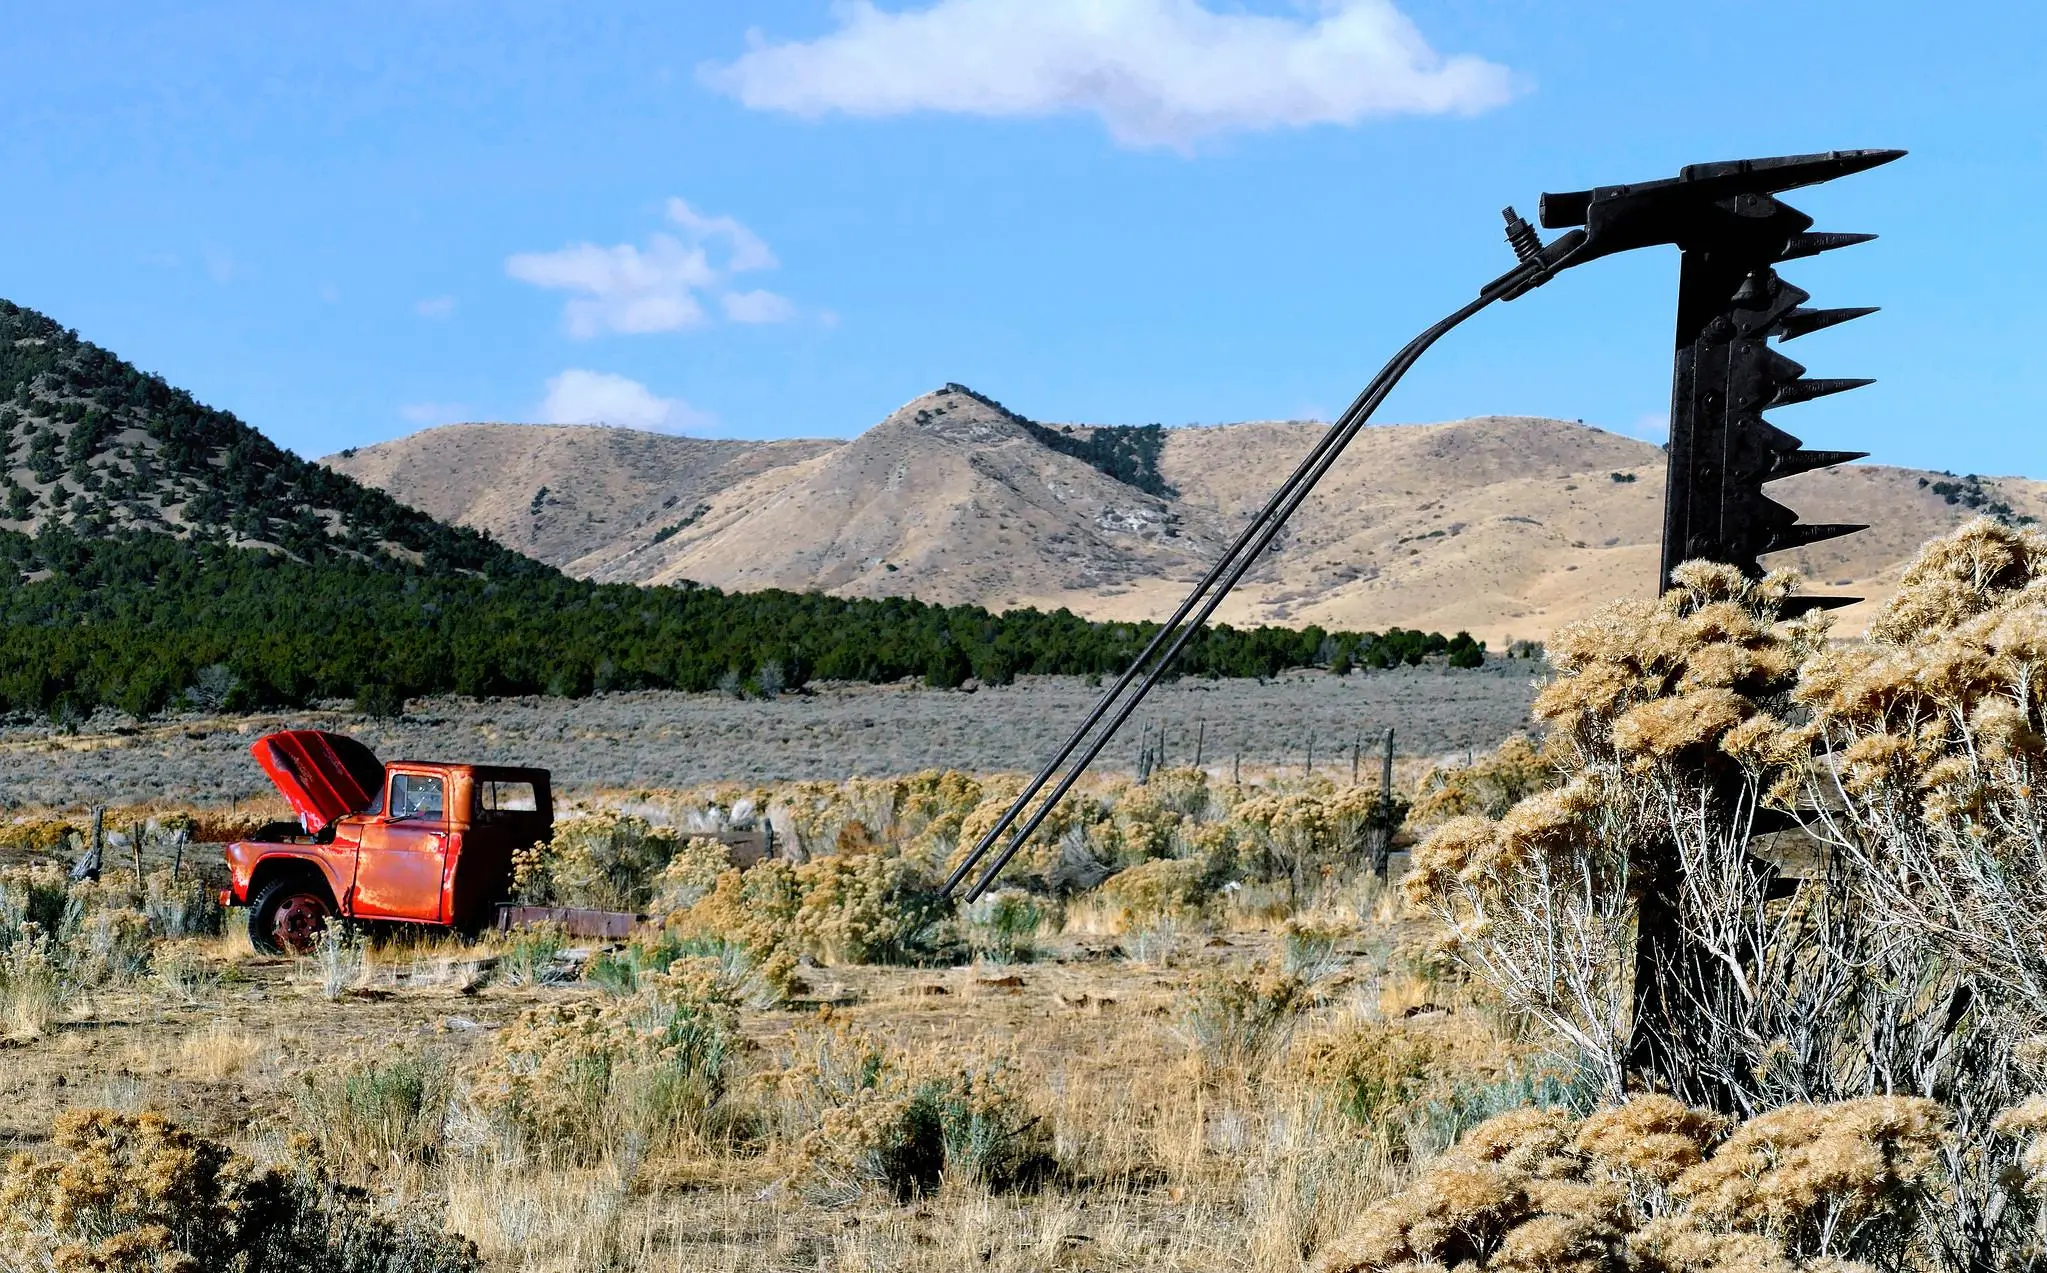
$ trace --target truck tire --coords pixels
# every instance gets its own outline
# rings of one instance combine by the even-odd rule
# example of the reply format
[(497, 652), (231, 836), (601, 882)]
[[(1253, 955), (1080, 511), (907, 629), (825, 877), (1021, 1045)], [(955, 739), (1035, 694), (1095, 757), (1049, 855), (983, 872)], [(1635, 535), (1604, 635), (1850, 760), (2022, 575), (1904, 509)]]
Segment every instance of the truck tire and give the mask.
[(249, 935), (252, 946), (259, 953), (272, 955), (303, 954), (311, 948), (334, 914), (334, 909), (323, 887), (305, 878), (286, 875), (272, 880), (263, 886), (250, 903)]

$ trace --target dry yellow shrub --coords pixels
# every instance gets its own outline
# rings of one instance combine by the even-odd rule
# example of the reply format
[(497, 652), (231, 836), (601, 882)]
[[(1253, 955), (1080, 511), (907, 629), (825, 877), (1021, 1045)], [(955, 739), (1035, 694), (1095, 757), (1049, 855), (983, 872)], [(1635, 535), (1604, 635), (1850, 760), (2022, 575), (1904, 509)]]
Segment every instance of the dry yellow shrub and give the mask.
[(1498, 1082), (1525, 1065), (1526, 1056), (1466, 1014), (1431, 1014), (1411, 1019), (1353, 1021), (1333, 1031), (1299, 1040), (1286, 1057), (1287, 1071), (1309, 1085), (1332, 1094), (1345, 1115), (1395, 1149), (1405, 1148), (1403, 1122), (1431, 1107), (1454, 1107), (1465, 1090)]
[(1671, 1186), (1672, 1194), (1687, 1203), (1688, 1213), (1706, 1225), (1773, 1235), (1801, 1250), (1815, 1250), (1830, 1232), (1850, 1233), (1869, 1221), (1909, 1210), (1919, 1202), (1924, 1181), (1934, 1168), (1947, 1116), (1936, 1103), (1920, 1098), (1876, 1096), (1829, 1105), (1793, 1105), (1766, 1112), (1737, 1128), (1709, 1159), (1686, 1171)]
[(1637, 1097), (1622, 1106), (1598, 1112), (1585, 1119), (1576, 1136), (1576, 1148), (1617, 1174), (1639, 1178), (1664, 1189), (1703, 1160), (1705, 1154), (1726, 1134), (1726, 1118), (1691, 1108), (1667, 1096), (1652, 1094)]
[(936, 1188), (947, 1178), (999, 1188), (1028, 1183), (1051, 1167), (1050, 1138), (1041, 1120), (1030, 1111), (1003, 1066), (889, 1047), (841, 1025), (800, 1035), (786, 1064), (759, 1079), (774, 1121), (793, 1142), (784, 1147), (789, 1166), (808, 1191), (838, 1201), (867, 1188), (880, 1188), (902, 1201)]
[[(1005, 866), (1001, 879), (1006, 886), (1027, 888), (1033, 891), (1052, 891), (1052, 881), (1062, 857), (1061, 843), (1076, 831), (1084, 835), (1107, 820), (1108, 814), (1102, 799), (1076, 791), (1055, 805), (1015, 857)], [(983, 783), (981, 801), (962, 818), (955, 843), (942, 862), (946, 871), (952, 871), (996, 824), (1025, 786), (1022, 777), (1005, 775)], [(1003, 832), (992, 848), (1000, 853), (1016, 830), (1042, 805), (1041, 801), (1031, 806)]]
[(1248, 1078), (1257, 1078), (1290, 1039), (1299, 1019), (1316, 1001), (1310, 985), (1275, 962), (1242, 972), (1223, 967), (1200, 976), (1186, 996), (1179, 1023), (1197, 1059), (1209, 1074), (1233, 1073)]
[[(770, 859), (743, 871), (730, 868), (717, 874), (709, 889), (686, 907), (668, 914), (666, 925), (681, 936), (715, 938), (746, 947), (771, 985), (785, 990), (800, 957), (840, 963), (896, 963), (912, 957), (948, 910), (923, 872), (915, 863), (848, 835), (849, 850), (796, 864)], [(864, 825), (848, 821), (841, 830)], [(699, 866), (685, 868), (701, 876)]]
[(654, 878), (652, 904), (654, 911), (661, 914), (687, 910), (714, 890), (721, 875), (731, 869), (731, 856), (724, 843), (712, 838), (699, 836), (687, 839)]
[(1195, 859), (1162, 858), (1143, 862), (1115, 874), (1102, 885), (1099, 891), (1103, 901), (1117, 912), (1125, 928), (1140, 928), (1163, 921), (1198, 922), (1205, 918), (1211, 894), (1204, 876), (1204, 863)]
[(1557, 769), (1525, 735), (1516, 735), (1468, 766), (1432, 769), (1423, 779), (1406, 821), (1425, 830), (1456, 817), (1470, 816), (1499, 817), (1520, 800), (1560, 781)]
[(722, 1107), (738, 1040), (739, 995), (715, 959), (680, 959), (666, 972), (642, 972), (634, 995), (597, 1002), (556, 1003), (529, 1010), (493, 1038), (489, 1054), (464, 1074), (472, 1102), (514, 1137), (536, 1150), (576, 1158), (593, 1158), (631, 1139), (657, 1145), (715, 1137), (724, 1130)]
[(17, 1153), (0, 1172), (0, 1251), (7, 1267), (67, 1273), (201, 1273), (238, 1269), (302, 1269), (314, 1273), (364, 1273), (401, 1268), (417, 1273), (477, 1273), (481, 1266), (475, 1247), (460, 1237), (373, 1210), (363, 1194), (338, 1189), (301, 1164), (290, 1171), (262, 1169), (220, 1143), (187, 1132), (158, 1113), (124, 1114), (105, 1109), (73, 1109), (56, 1116), (48, 1159)]
[(77, 826), (64, 820), (49, 818), (28, 818), (0, 824), (0, 847), (22, 852), (67, 857), (83, 842), (85, 833)]
[(655, 877), (675, 854), (681, 838), (673, 828), (653, 825), (642, 817), (603, 810), (558, 821), (550, 842), (514, 853), (514, 892), (530, 904), (595, 907), (601, 909), (638, 911), (649, 904)]
[(1584, 1270), (1847, 1273), (1863, 1255), (1893, 1258), (1903, 1235), (1913, 1232), (1942, 1129), (1936, 1105), (1911, 1098), (1871, 1098), (1828, 1106), (1793, 1107), (1761, 1116), (1725, 1135), (1725, 1121), (1662, 1097), (1646, 1096), (1581, 1120), (1556, 1110), (1520, 1110), (1481, 1124), (1408, 1189), (1374, 1206), (1320, 1259), (1324, 1273), (1381, 1273), (1415, 1266), (1527, 1271)]

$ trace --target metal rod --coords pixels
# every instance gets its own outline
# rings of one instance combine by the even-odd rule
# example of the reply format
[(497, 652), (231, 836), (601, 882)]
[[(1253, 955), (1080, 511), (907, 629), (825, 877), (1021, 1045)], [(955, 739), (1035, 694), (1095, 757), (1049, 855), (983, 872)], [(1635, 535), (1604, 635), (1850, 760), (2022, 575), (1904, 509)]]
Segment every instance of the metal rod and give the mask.
[[(1295, 490), (1318, 481), (1332, 450), (1347, 442), (1342, 426), (1354, 417), (1361, 418), (1378, 404), (1372, 395), (1391, 369), (1391, 363), (1358, 396), (1268, 500), (1113, 685), (1099, 699), (1059, 749), (950, 875), (942, 891), (949, 894), (1010, 826), (1160, 652), (1248, 546), (1252, 544)], [(1269, 534), (1252, 553), (1260, 551)]]
[[(1418, 335), (1386, 365), (1275, 497), (1278, 505), (1259, 527), (1246, 552), (1235, 552), (1217, 565), (1174, 614), (1177, 625), (1201, 597), (1199, 607), (1143, 677), (1136, 679), (1152, 649), (1151, 645), (1118, 682), (1118, 691), (1135, 681), (1135, 690), (1011, 839), (1001, 854), (985, 869), (965, 897), (970, 901), (980, 896), (1085, 771), (1223, 599), (1247, 571), (1413, 363), (1443, 335), (1509, 292), (1522, 271), (1516, 271), (1493, 283), (1475, 299)], [(1106, 700), (1084, 721), (1060, 756), (1011, 806), (948, 880), (947, 891), (972, 868), (1003, 828), (1011, 824), (1079, 740), (1087, 737), (1112, 704)]]

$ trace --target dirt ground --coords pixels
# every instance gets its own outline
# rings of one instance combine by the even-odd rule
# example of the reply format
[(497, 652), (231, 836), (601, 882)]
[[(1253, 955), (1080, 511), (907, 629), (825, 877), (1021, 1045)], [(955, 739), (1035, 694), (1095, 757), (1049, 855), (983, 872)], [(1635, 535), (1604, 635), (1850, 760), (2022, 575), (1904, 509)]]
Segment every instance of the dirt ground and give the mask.
[[(553, 770), (557, 787), (681, 787), (716, 781), (769, 781), (897, 774), (937, 767), (983, 772), (1033, 768), (1056, 747), (1100, 692), (1079, 678), (1042, 677), (975, 691), (939, 691), (916, 686), (825, 686), (770, 702), (668, 692), (609, 694), (583, 699), (415, 700), (402, 720), (380, 721), (354, 715), (343, 707), (221, 718), (192, 717), (137, 723), (103, 715), (68, 733), (37, 722), (0, 726), (0, 807), (138, 803), (172, 798), (206, 805), (270, 794), (246, 748), (258, 734), (293, 725), (335, 729), (361, 736), (386, 759), (425, 758), (538, 765)], [(1527, 728), (1540, 664), (1498, 659), (1475, 671), (1429, 666), (1348, 675), (1300, 672), (1269, 680), (1186, 680), (1158, 687), (1103, 757), (1103, 768), (1131, 768), (1148, 727), (1164, 731), (1168, 762), (1231, 763), (1304, 766), (1312, 759), (1317, 772), (1349, 775), (1353, 747), (1363, 738), (1366, 753), (1389, 726), (1405, 757), (1460, 755)]]
[[(1268, 1088), (1216, 1088), (1196, 1075), (1177, 1012), (1190, 983), (1216, 969), (1246, 969), (1278, 951), (1269, 930), (1181, 934), (1168, 951), (1139, 963), (1111, 935), (1054, 937), (1037, 963), (1015, 966), (805, 968), (803, 996), (784, 1008), (745, 1014), (746, 1067), (766, 1065), (820, 1030), (851, 1030), (915, 1050), (1001, 1057), (1032, 1089), (1063, 1155), (1094, 1170), (1037, 1194), (950, 1189), (909, 1206), (875, 1196), (821, 1203), (784, 1178), (786, 1164), (744, 1157), (580, 1168), (497, 1163), (477, 1145), (435, 1170), (378, 1172), (375, 1188), (391, 1201), (425, 1203), (478, 1243), (490, 1270), (566, 1273), (633, 1268), (873, 1271), (888, 1269), (1260, 1270), (1301, 1268), (1301, 1249), (1344, 1225), (1356, 1200), (1388, 1188), (1385, 1168), (1352, 1133), (1304, 1123)], [(0, 1153), (44, 1149), (53, 1112), (73, 1105), (156, 1111), (262, 1159), (279, 1159), (309, 1117), (298, 1094), (309, 1080), (401, 1054), (440, 1056), (458, 1073), (487, 1054), (495, 1035), (532, 1006), (597, 996), (590, 984), (507, 985), (488, 948), (440, 942), (414, 953), (387, 949), (330, 999), (316, 961), (253, 958), (234, 936), (206, 944), (206, 976), (172, 987), (149, 979), (83, 1005), (40, 1037), (0, 1047)], [(1389, 964), (1398, 928), (1368, 926), (1339, 948), (1300, 1030), (1312, 1036), (1365, 1016), (1442, 1012)]]

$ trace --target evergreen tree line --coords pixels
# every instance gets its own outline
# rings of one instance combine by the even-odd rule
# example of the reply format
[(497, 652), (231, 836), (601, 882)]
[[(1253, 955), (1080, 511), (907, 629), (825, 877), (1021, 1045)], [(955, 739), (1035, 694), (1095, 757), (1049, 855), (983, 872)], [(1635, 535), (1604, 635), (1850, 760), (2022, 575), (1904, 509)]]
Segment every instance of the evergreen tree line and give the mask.
[[(774, 591), (729, 594), (711, 587), (598, 584), (544, 571), (497, 577), (402, 568), (332, 553), (309, 561), (143, 532), (90, 539), (55, 530), (36, 537), (0, 532), (0, 713), (81, 717), (102, 706), (146, 717), (205, 691), (210, 704), (233, 710), (294, 706), (334, 697), (387, 705), (408, 696), (446, 692), (479, 697), (655, 689), (783, 691), (816, 679), (891, 683), (911, 676), (947, 688), (973, 678), (1000, 685), (1020, 674), (1120, 673), (1157, 628), (1149, 623), (1092, 623), (1065, 610), (992, 612), (898, 598), (871, 600)], [(1484, 646), (1468, 637), (1394, 629), (1383, 633), (1218, 625), (1195, 636), (1175, 667), (1178, 674), (1219, 677), (1267, 676), (1299, 666), (1388, 667), (1445, 654), (1453, 666), (1479, 666)]]

